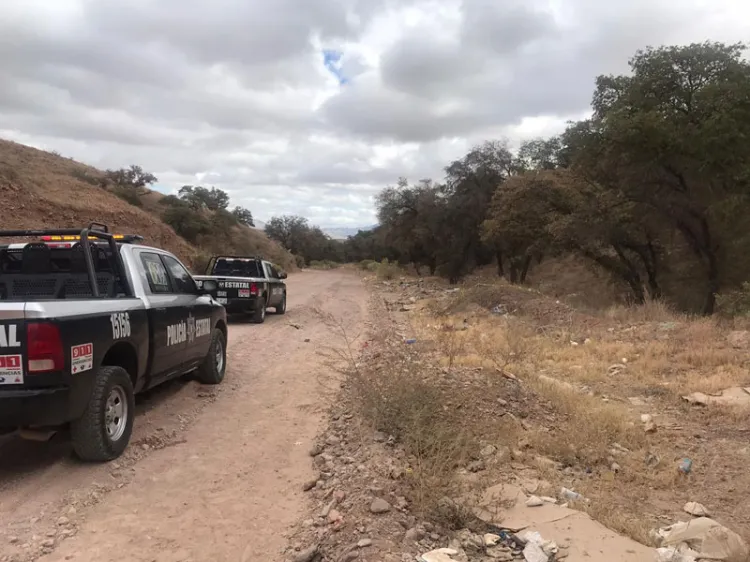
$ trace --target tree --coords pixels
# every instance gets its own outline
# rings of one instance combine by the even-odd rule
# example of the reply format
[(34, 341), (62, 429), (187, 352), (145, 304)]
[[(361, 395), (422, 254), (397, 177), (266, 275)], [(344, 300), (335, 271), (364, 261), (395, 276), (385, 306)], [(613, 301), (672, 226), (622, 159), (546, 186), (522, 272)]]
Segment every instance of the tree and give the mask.
[(417, 186), (409, 186), (406, 178), (400, 178), (396, 187), (387, 187), (375, 198), (379, 221), (382, 226), (386, 244), (395, 249), (400, 257), (418, 266), (422, 265), (427, 266), (432, 274), (436, 272), (438, 245), (439, 245), (442, 214), (444, 208), (440, 186), (433, 185), (432, 180), (421, 180)]
[(285, 216), (272, 217), (266, 224), (264, 230), (268, 237), (278, 242), (285, 248), (295, 255), (301, 255), (305, 236), (309, 228), (308, 222), (306, 218), (300, 216), (284, 215)]
[(253, 217), (251, 211), (240, 206), (236, 206), (232, 212), (233, 215), (239, 223), (249, 227), (254, 227), (255, 225)]
[(747, 198), (750, 193), (750, 63), (743, 58), (744, 46), (708, 42), (681, 47), (663, 47), (638, 51), (630, 62), (632, 76), (599, 76), (593, 100), (594, 116), (583, 139), (578, 134), (577, 170), (655, 212), (679, 233), (701, 268), (704, 278), (703, 313), (710, 314), (715, 308), (715, 297), (726, 277), (724, 254), (733, 241), (720, 235), (722, 228), (715, 216), (728, 211), (741, 216), (747, 209)]
[(128, 168), (123, 168), (116, 170), (108, 170), (104, 173), (106, 178), (118, 187), (133, 189), (140, 189), (157, 182), (157, 178), (153, 174), (145, 172), (140, 166), (132, 165)]
[(206, 209), (213, 211), (226, 210), (229, 204), (229, 197), (227, 193), (214, 187), (210, 189), (200, 186), (195, 186), (185, 185), (178, 191), (178, 196), (189, 204), (192, 208), (197, 210)]

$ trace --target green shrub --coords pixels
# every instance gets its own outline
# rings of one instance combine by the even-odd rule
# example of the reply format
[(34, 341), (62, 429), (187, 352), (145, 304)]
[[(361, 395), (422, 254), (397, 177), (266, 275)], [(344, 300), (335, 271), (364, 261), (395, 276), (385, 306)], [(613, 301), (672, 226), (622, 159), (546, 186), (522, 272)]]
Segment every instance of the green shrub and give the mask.
[(196, 243), (200, 235), (208, 234), (211, 230), (211, 222), (198, 212), (188, 207), (169, 207), (162, 215), (162, 220), (173, 228), (177, 234), (181, 236), (191, 243)]
[(133, 189), (117, 186), (112, 189), (112, 193), (121, 199), (129, 203), (134, 206), (139, 207), (143, 206), (137, 191)]
[(309, 267), (313, 269), (328, 270), (338, 268), (341, 264), (328, 260), (314, 260), (310, 262)]
[(734, 316), (746, 316), (750, 314), (750, 282), (745, 281), (740, 288), (717, 295), (717, 302), (719, 310), (725, 315)]
[(392, 280), (401, 275), (401, 270), (396, 263), (391, 263), (386, 257), (378, 264), (376, 264), (376, 269), (375, 271), (378, 278), (382, 280)]

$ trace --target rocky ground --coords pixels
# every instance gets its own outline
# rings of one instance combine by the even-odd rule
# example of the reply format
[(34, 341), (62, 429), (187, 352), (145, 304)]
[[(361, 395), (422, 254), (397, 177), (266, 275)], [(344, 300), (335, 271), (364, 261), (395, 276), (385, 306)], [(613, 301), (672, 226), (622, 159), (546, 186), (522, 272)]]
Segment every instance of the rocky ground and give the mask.
[[(313, 508), (293, 532), (285, 557), (291, 561), (464, 561), (519, 560), (536, 561), (608, 559), (615, 561), (664, 560), (687, 561), (680, 552), (691, 547), (700, 560), (705, 533), (718, 533), (725, 548), (721, 559), (749, 555), (745, 541), (750, 532), (750, 512), (740, 507), (750, 498), (746, 414), (741, 405), (718, 405), (717, 390), (749, 384), (742, 345), (747, 333), (735, 326), (680, 318), (664, 310), (639, 311), (614, 310), (598, 315), (581, 312), (529, 290), (493, 285), (456, 289), (431, 280), (369, 281), (373, 290), (370, 335), (341, 360), (342, 388), (330, 412), (330, 423), (310, 453), (316, 477), (300, 484)], [(691, 529), (702, 528), (703, 535), (686, 539), (682, 528), (661, 530), (692, 519)], [(681, 397), (704, 392), (691, 402)]]

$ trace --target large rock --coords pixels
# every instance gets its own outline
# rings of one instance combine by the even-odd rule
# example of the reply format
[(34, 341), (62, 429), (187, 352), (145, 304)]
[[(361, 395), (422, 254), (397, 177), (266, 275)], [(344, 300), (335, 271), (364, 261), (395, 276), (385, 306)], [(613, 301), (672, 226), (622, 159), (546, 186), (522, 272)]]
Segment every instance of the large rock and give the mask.
[(687, 522), (680, 522), (665, 528), (660, 529), (657, 533), (664, 547), (688, 548), (695, 552), (699, 560), (704, 559), (731, 562), (745, 562), (750, 559), (750, 548), (741, 536), (708, 517), (700, 517)]

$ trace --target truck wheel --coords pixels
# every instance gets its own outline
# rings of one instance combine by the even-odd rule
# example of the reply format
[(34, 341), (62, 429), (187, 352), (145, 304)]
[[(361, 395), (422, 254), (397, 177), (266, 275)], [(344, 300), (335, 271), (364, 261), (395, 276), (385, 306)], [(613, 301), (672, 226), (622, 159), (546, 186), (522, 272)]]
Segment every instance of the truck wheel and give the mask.
[(127, 446), (132, 433), (135, 410), (133, 386), (129, 375), (123, 368), (115, 366), (103, 366), (98, 370), (94, 382), (94, 387), (88, 404), (82, 416), (71, 423), (72, 442), (75, 453), (81, 460), (93, 462), (110, 461), (120, 456)]
[(260, 306), (252, 313), (251, 318), (251, 322), (259, 324), (264, 323), (266, 316), (267, 301), (263, 296)]
[(280, 304), (275, 307), (275, 313), (279, 315), (281, 315), (285, 314), (286, 310), (287, 298), (286, 293), (284, 292), (282, 300)]
[(210, 384), (214, 385), (222, 382), (224, 378), (226, 370), (226, 338), (221, 330), (215, 329), (212, 335), (209, 351), (203, 362), (197, 371), (197, 380), (203, 384)]

